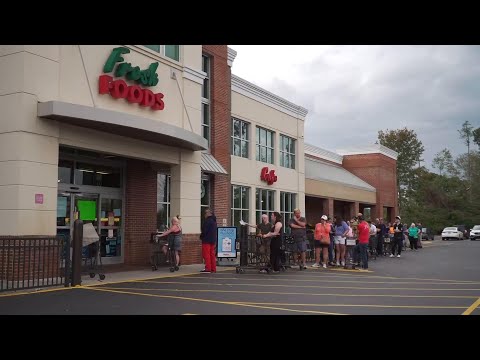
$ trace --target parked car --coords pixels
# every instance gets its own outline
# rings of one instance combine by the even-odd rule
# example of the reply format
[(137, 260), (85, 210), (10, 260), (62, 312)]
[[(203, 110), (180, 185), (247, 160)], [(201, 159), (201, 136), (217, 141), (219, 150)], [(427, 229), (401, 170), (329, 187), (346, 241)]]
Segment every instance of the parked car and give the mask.
[(458, 230), (462, 232), (464, 237), (464, 238), (468, 239), (469, 237), (469, 232), (470, 232), (468, 228), (464, 225), (453, 225), (453, 226), (458, 228)]
[(434, 240), (434, 233), (432, 229), (430, 228), (422, 228), (421, 239), (424, 240)]
[(464, 239), (464, 235), (463, 231), (459, 230), (459, 228), (455, 226), (451, 227), (446, 227), (442, 232), (442, 240), (455, 239), (459, 240), (463, 240)]
[(475, 225), (470, 232), (470, 240), (476, 240), (480, 239), (480, 225)]

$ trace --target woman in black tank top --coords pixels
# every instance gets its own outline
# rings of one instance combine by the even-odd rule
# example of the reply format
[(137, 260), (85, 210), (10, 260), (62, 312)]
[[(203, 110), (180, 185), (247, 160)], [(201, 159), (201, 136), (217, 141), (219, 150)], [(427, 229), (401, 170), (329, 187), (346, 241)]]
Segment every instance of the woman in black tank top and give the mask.
[(270, 247), (270, 263), (273, 269), (273, 272), (279, 272), (280, 270), (281, 258), (280, 260), (281, 252), (281, 248), (283, 236), (284, 229), (283, 228), (282, 218), (279, 212), (274, 212), (271, 217), (272, 222), (274, 225), (269, 233), (262, 236), (264, 238), (271, 238)]

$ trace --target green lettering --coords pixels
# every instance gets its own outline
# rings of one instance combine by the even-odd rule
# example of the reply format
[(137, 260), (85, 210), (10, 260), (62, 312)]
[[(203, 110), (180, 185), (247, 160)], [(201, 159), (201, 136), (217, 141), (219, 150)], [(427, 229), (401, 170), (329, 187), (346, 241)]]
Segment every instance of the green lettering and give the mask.
[(140, 71), (140, 80), (139, 78), (138, 82), (146, 86), (148, 86), (148, 81), (150, 73), (148, 68), (147, 70)]
[(116, 68), (115, 75), (116, 77), (120, 77), (125, 75), (131, 71), (132, 69), (131, 63), (122, 63)]
[(130, 53), (130, 49), (123, 47), (113, 48), (112, 52), (106, 62), (104, 66), (103, 71), (104, 73), (108, 73), (112, 72), (114, 67), (117, 62), (124, 62), (124, 58), (120, 55)]
[(130, 72), (126, 75), (127, 79), (136, 81), (137, 80), (139, 79), (141, 74), (140, 73), (140, 69), (137, 65), (136, 67), (132, 68)]
[(150, 64), (150, 65), (148, 69), (149, 72), (148, 77), (148, 86), (156, 86), (158, 83), (158, 74), (156, 74), (156, 71), (158, 67), (159, 63), (157, 62)]

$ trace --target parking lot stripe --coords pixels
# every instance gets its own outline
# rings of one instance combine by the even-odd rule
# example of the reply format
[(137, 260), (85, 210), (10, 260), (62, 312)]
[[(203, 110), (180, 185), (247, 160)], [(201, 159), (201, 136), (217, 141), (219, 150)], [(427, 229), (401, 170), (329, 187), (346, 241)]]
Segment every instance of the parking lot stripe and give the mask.
[(259, 308), (265, 309), (278, 310), (290, 312), (309, 313), (328, 315), (344, 315), (346, 314), (337, 313), (325, 312), (306, 310), (300, 310), (280, 308), (276, 307), (264, 306), (249, 304), (245, 304), (241, 302), (230, 302), (215, 300), (194, 298), (177, 296), (165, 295), (160, 295), (139, 293), (124, 291), (114, 290), (99, 288), (88, 287), (84, 287), (84, 289), (96, 291), (116, 293), (132, 295), (141, 296), (153, 297), (160, 298), (168, 298), (182, 300), (213, 303), (228, 305)]
[(479, 298), (468, 308), (461, 314), (464, 315), (470, 315), (479, 305), (480, 307), (480, 298)]
[(30, 291), (16, 292), (12, 293), (0, 294), (0, 298), (3, 297), (12, 297), (17, 296), (28, 295), (44, 293), (51, 292), (69, 290), (74, 288), (72, 287), (57, 287), (59, 288), (55, 288), (38, 290), (33, 289)]
[(299, 285), (277, 284), (264, 284), (242, 283), (225, 283), (203, 282), (190, 282), (168, 281), (137, 281), (143, 283), (166, 284), (179, 284), (192, 285), (235, 286), (250, 286), (273, 287), (302, 288), (347, 289), (370, 290), (402, 290), (425, 291), (473, 291), (480, 292), (480, 289), (467, 289), (463, 288), (459, 289), (455, 289), (419, 288), (397, 287), (390, 287), (386, 288), (378, 287), (351, 287), (333, 286), (311, 285)]
[(120, 290), (150, 291), (193, 292), (229, 293), (263, 294), (276, 295), (295, 295), (318, 296), (352, 297), (381, 297), (404, 298), (441, 298), (464, 299), (476, 299), (478, 296), (458, 295), (409, 295), (387, 294), (343, 294), (321, 293), (284, 292), (262, 291), (234, 290), (223, 290), (201, 289), (181, 289), (159, 288), (125, 288), (123, 287), (119, 288), (105, 287), (105, 289)]
[(461, 309), (465, 308), (461, 306), (439, 306), (431, 305), (433, 306), (427, 305), (387, 305), (365, 304), (300, 304), (292, 303), (294, 304), (288, 303), (275, 303), (243, 302), (243, 304), (261, 305), (276, 306), (300, 306), (323, 307), (361, 307), (384, 308), (408, 308), (431, 309)]

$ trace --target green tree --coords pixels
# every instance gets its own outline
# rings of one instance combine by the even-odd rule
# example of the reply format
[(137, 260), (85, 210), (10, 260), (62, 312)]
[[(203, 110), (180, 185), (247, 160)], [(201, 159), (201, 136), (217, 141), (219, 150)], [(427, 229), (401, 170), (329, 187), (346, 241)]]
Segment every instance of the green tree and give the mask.
[[(458, 131), (460, 135), (460, 138), (465, 141), (464, 142), (467, 147), (467, 177), (470, 184), (469, 190), (470, 192), (471, 191), (471, 176), (470, 157), (470, 144), (473, 137), (473, 126), (468, 122), (470, 121), (466, 121), (462, 124), (462, 128)], [(470, 193), (470, 197), (471, 196), (471, 192)], [(471, 201), (471, 197), (470, 198)]]
[(433, 168), (437, 168), (441, 176), (444, 171), (447, 173), (451, 175), (453, 175), (455, 171), (452, 154), (451, 153), (449, 149), (445, 148), (436, 154), (433, 160), (432, 165)]
[(424, 150), (422, 143), (418, 138), (414, 130), (410, 130), (405, 127), (403, 129), (379, 131), (378, 134), (378, 139), (381, 145), (385, 146), (397, 152), (398, 153), (397, 164), (397, 187), (399, 198), (399, 208), (402, 209), (411, 198), (411, 194), (409, 194), (418, 178), (417, 176), (413, 176), (414, 170), (417, 166), (417, 162), (420, 160)]
[(473, 141), (479, 148), (480, 150), (480, 127), (478, 128), (477, 129), (473, 131)]

